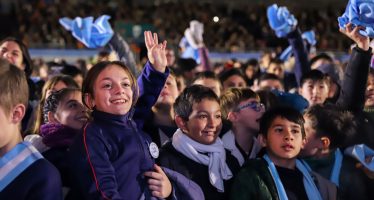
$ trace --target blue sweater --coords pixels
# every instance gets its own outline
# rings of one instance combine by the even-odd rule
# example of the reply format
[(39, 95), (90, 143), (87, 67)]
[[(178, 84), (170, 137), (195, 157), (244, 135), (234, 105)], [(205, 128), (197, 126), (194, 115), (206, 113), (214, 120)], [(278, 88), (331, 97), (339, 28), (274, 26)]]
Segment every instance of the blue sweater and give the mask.
[(61, 181), (59, 173), (56, 168), (45, 159), (39, 159), (32, 164), (20, 174), (6, 187), (0, 193), (0, 199), (3, 200), (11, 199), (18, 200), (57, 200), (62, 199), (62, 188)]
[(165, 73), (156, 72), (148, 63), (138, 79), (140, 91), (140, 97), (136, 105), (134, 116), (136, 120), (132, 120), (133, 109), (125, 115), (115, 115), (95, 110), (92, 112), (93, 121), (88, 124), (82, 136), (77, 137), (72, 146), (70, 152), (70, 159), (71, 173), (73, 181), (73, 196), (78, 199), (101, 199), (105, 198), (112, 199), (139, 199), (146, 189), (146, 181), (143, 176), (143, 172), (153, 170), (154, 161), (149, 152), (148, 146), (151, 141), (149, 136), (140, 131), (143, 124), (142, 119), (144, 119), (150, 114), (152, 105), (155, 103), (168, 75), (168, 71)]

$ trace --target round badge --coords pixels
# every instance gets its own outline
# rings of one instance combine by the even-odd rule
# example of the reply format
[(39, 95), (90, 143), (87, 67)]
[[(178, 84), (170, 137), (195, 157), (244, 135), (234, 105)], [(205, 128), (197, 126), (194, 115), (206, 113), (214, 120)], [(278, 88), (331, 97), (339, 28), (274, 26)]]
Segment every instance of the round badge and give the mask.
[(152, 157), (156, 159), (157, 158), (159, 157), (159, 149), (157, 145), (153, 142), (151, 142), (149, 146), (149, 150)]

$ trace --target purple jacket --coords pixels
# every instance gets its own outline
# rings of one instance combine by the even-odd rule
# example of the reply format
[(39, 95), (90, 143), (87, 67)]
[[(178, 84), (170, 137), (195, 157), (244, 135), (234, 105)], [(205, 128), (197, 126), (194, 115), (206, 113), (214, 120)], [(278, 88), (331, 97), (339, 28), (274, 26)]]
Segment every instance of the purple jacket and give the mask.
[(140, 96), (135, 108), (125, 115), (115, 115), (95, 110), (92, 112), (93, 121), (87, 124), (82, 135), (76, 138), (70, 150), (70, 169), (73, 181), (72, 194), (73, 199), (139, 199), (144, 193), (147, 194), (147, 183), (142, 173), (153, 169), (154, 161), (149, 152), (148, 147), (151, 141), (149, 136), (142, 132), (143, 120), (147, 118), (151, 112), (151, 108), (156, 101), (160, 93), (169, 74), (168, 70), (164, 73), (156, 72), (148, 62), (138, 79), (138, 83), (140, 91)]

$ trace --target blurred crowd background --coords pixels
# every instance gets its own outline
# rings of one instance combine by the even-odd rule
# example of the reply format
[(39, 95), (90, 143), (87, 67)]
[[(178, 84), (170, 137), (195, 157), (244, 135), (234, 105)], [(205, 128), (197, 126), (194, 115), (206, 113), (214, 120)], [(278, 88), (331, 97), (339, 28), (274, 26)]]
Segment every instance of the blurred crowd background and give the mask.
[(301, 0), (295, 1), (239, 0), (223, 1), (203, 0), (199, 1), (187, 0), (182, 1), (176, 0), (142, 0), (138, 1), (126, 0), (30, 0), (2, 0), (0, 4), (0, 39), (10, 35), (19, 37), (31, 48), (86, 48), (69, 34), (59, 23), (58, 18), (67, 17), (73, 18), (77, 16), (83, 17), (92, 16), (97, 17), (104, 14), (110, 15), (112, 26), (130, 43), (135, 51), (142, 42), (144, 29), (150, 29), (157, 32), (163, 39), (167, 39), (169, 46), (176, 49), (184, 31), (189, 25), (189, 21), (195, 19), (204, 23), (204, 40), (205, 44), (211, 52), (237, 52), (260, 51), (270, 48), (280, 50), (289, 45), (285, 39), (278, 39), (270, 28), (266, 16), (266, 7), (270, 4), (276, 2), (280, 5), (287, 6), (290, 12), (294, 14), (302, 31), (314, 30), (317, 38), (317, 50), (324, 51), (346, 51), (352, 43), (338, 31), (337, 17), (341, 15), (344, 11), (347, 1), (343, 0), (313, 0), (309, 1)]

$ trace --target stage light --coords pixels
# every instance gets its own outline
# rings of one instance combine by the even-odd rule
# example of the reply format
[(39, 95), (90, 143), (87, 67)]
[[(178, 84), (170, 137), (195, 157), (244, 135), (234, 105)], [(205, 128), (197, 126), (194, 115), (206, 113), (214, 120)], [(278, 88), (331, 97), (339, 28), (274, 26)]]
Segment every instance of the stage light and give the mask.
[(219, 22), (219, 17), (218, 16), (214, 16), (213, 19), (213, 20), (215, 23)]

